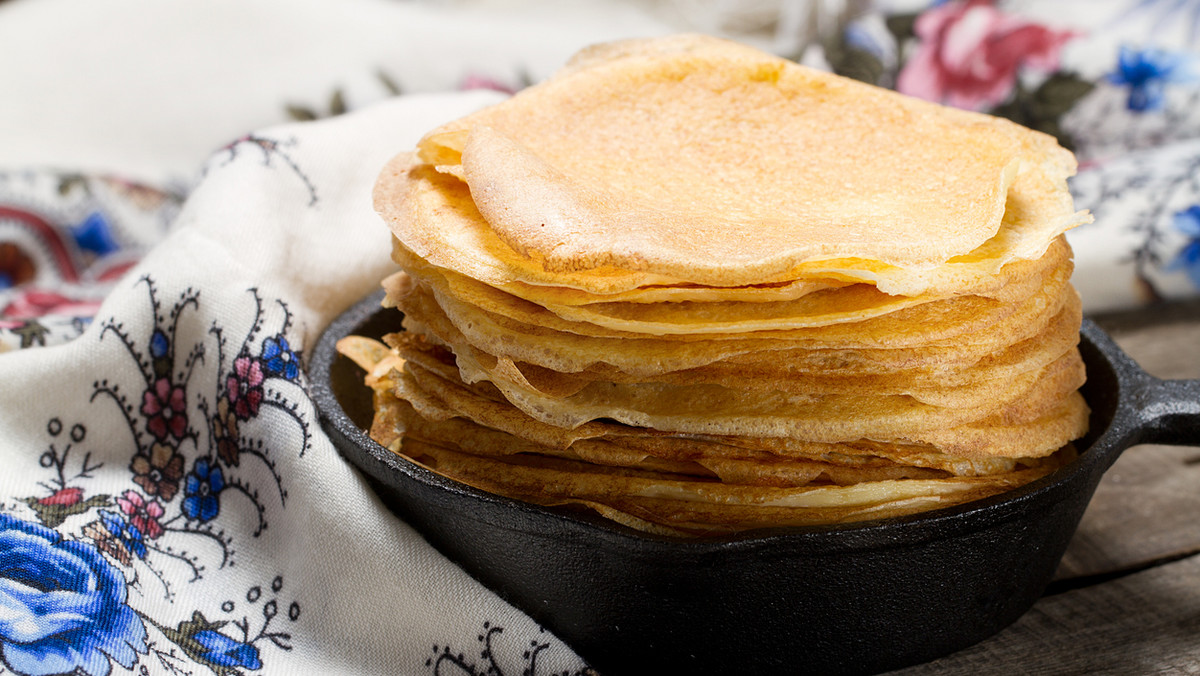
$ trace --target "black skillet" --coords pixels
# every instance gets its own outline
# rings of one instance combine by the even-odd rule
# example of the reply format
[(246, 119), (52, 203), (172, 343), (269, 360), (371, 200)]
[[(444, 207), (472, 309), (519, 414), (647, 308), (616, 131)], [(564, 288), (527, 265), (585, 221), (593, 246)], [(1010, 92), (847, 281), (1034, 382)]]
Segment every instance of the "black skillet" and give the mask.
[(1037, 600), (1050, 579), (1100, 479), (1124, 449), (1137, 443), (1200, 444), (1200, 381), (1163, 381), (1147, 375), (1092, 322), (1083, 322), (1081, 347), (1089, 375), (1084, 395), (1092, 408), (1091, 431), (1080, 443), (1080, 459), (1049, 476), (1000, 496), (919, 515), (841, 526), (763, 530), (717, 539), (686, 541), (649, 536), (586, 515), (541, 508), (470, 488), (407, 462), (375, 443), (362, 430), (370, 425), (371, 401), (358, 367), (334, 351), (337, 338), (352, 334), (376, 337), (399, 328), (399, 312), (379, 309), (379, 293), (354, 306), (327, 328), (312, 354), (310, 378), (323, 426), (342, 454), (369, 477), (384, 502), (454, 562), (561, 638), (602, 674), (874, 673), (927, 661), (976, 643), (1012, 623)]

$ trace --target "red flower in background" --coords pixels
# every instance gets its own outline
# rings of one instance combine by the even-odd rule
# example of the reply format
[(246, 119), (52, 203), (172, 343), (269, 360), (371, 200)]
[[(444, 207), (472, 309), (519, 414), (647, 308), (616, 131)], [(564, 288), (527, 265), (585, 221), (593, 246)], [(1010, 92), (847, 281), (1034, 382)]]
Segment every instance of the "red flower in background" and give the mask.
[(486, 89), (508, 94), (514, 94), (522, 88), (521, 86), (514, 86), (486, 76), (472, 73), (467, 75), (461, 83), (459, 88), (462, 90), (471, 90)]
[(36, 276), (36, 266), (31, 258), (15, 244), (8, 242), (0, 242), (0, 289), (10, 288), (22, 285)]
[(31, 289), (20, 293), (0, 311), (0, 315), (7, 319), (21, 320), (41, 317), (52, 314), (67, 316), (91, 317), (95, 314), (102, 301), (76, 299), (53, 292)]
[(1017, 16), (1003, 13), (984, 0), (972, 0), (968, 2), (950, 2), (926, 12), (916, 20), (915, 28), (920, 44), (898, 76), (897, 89), (905, 94), (962, 108), (977, 110), (990, 108), (1004, 101), (1015, 87), (1019, 67), (1026, 66), (1048, 71), (1057, 69), (1062, 45), (1078, 34), (1068, 31), (1056, 31)]

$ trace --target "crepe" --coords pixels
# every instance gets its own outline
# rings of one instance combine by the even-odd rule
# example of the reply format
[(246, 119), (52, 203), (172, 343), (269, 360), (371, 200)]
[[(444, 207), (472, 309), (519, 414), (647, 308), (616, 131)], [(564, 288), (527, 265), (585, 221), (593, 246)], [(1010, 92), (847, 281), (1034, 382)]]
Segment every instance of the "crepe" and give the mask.
[(1076, 163), (1052, 138), (999, 119), (931, 104), (824, 73), (732, 43), (699, 35), (608, 44), (584, 51), (553, 77), (497, 105), (436, 128), (382, 169), (374, 194), (376, 208), (393, 233), (392, 254), (402, 270), (384, 280), (385, 302), (404, 326), (380, 343), (352, 338), (340, 347), (366, 368), (376, 407), (372, 438), (413, 461), (476, 487), (543, 505), (590, 510), (630, 528), (693, 537), (770, 526), (835, 523), (900, 515), (974, 500), (1018, 487), (1070, 461), (1090, 414), (1078, 389), (1087, 375), (1077, 349), (1081, 302), (1069, 282), (1073, 261), (1062, 232), (1091, 218), (1075, 210), (1065, 184)]

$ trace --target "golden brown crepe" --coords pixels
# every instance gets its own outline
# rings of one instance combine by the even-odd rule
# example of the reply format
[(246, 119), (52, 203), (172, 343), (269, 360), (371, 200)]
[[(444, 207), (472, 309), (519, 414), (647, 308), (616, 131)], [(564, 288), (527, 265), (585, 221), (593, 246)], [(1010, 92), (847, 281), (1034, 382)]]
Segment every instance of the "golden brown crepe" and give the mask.
[(839, 522), (899, 515), (973, 500), (1024, 484), (1069, 461), (1089, 414), (1078, 389), (1086, 375), (1077, 349), (1080, 301), (1069, 283), (1072, 254), (1061, 233), (1090, 217), (1075, 210), (1065, 184), (1075, 160), (1049, 137), (996, 118), (941, 107), (804, 67), (730, 42), (698, 35), (608, 44), (585, 50), (555, 76), (501, 103), (435, 129), (383, 168), (374, 203), (394, 234), (393, 257), (404, 270), (385, 280), (385, 305), (403, 312), (403, 329), (382, 343), (349, 338), (339, 347), (367, 369), (377, 408), (371, 436), (397, 453), (467, 484), (540, 504), (581, 506), (634, 528), (669, 534), (708, 534), (768, 526)]

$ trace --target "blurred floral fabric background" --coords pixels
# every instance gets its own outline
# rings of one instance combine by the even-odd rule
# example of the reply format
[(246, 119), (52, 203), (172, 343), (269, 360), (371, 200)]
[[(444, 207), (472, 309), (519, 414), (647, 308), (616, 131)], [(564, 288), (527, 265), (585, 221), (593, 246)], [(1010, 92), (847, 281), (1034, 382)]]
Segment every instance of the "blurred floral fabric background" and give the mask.
[[(237, 20), (197, 39), (185, 27), (188, 15), (204, 15), (209, 29), (231, 8), (219, 4), (207, 10), (178, 3), (151, 9), (133, 2), (111, 6), (101, 36), (90, 30), (75, 52), (118, 38), (124, 47), (105, 46), (87, 62), (70, 64), (71, 48), (38, 79), (37, 67), (22, 65), (22, 39), (0, 40), (5, 66), (0, 69), (0, 88), (20, 94), (0, 117), (0, 128), (13, 142), (0, 145), (0, 346), (8, 349), (57, 343), (78, 335), (114, 280), (169, 231), (175, 214), (205, 170), (206, 156), (271, 123), (332, 117), (407, 92), (481, 88), (513, 92), (552, 72), (578, 45), (616, 37), (698, 30), (736, 38), (816, 67), (927, 99), (1008, 118), (1052, 135), (1078, 155), (1082, 171), (1074, 186), (1078, 200), (1097, 215), (1097, 224), (1072, 234), (1081, 266), (1077, 280), (1090, 310), (1112, 309), (1194, 294), (1200, 286), (1200, 189), (1190, 144), (1200, 133), (1200, 0), (1135, 0), (1045, 3), (979, 0), (914, 3), (835, 1), (664, 2), (581, 4), (572, 9), (532, 2), (356, 2), (340, 13), (394, 34), (394, 40), (355, 40), (353, 19), (343, 19), (324, 33), (305, 23), (308, 52), (348, 54), (324, 73), (259, 72), (252, 78), (237, 75), (235, 61), (257, 57), (230, 35), (260, 35), (263, 50), (278, 48), (290, 27), (286, 12), (268, 23), (272, 2), (250, 3)], [(0, 6), (0, 36), (24, 22), (81, 28), (90, 10), (67, 0), (21, 0)], [(179, 68), (173, 104), (148, 97)], [(312, 3), (290, 13), (318, 17), (333, 8)], [(304, 59), (293, 46), (270, 63)], [(286, 163), (287, 148), (260, 149)], [(202, 51), (225, 42), (233, 45), (227, 54)], [(279, 89), (264, 92), (260, 84), (274, 77)], [(140, 43), (155, 51), (156, 59), (146, 61)], [(152, 142), (167, 150), (156, 164)], [(135, 133), (143, 117), (152, 134)], [(538, 48), (522, 41), (530, 34), (540, 39)], [(174, 30), (178, 52), (167, 51)], [(1089, 238), (1088, 229), (1112, 233)], [(474, 47), (455, 50), (467, 38)]]
[[(1097, 220), (1068, 234), (1076, 253), (1075, 282), (1090, 313), (1196, 298), (1200, 289), (1200, 0), (946, 1), (941, 2), (628, 0), (609, 2), (354, 0), (6, 0), (0, 4), (0, 348), (0, 545), (0, 674), (285, 673), (300, 666), (346, 673), (588, 674), (568, 648), (462, 576), (382, 509), (321, 434), (302, 366), (319, 324), (362, 294), (333, 286), (320, 275), (351, 274), (339, 259), (297, 281), (282, 273), (316, 245), (304, 235), (368, 231), (387, 238), (360, 189), (379, 171), (360, 157), (388, 157), (445, 116), (499, 99), (549, 75), (579, 48), (598, 41), (690, 31), (728, 36), (803, 63), (930, 100), (1005, 117), (1054, 136), (1081, 160), (1071, 190)], [(364, 279), (387, 260), (357, 261)], [(350, 557), (360, 565), (359, 576), (343, 575)], [(363, 606), (394, 614), (383, 623)], [(312, 582), (346, 586), (341, 596)], [(410, 567), (397, 577), (391, 554)]]
[[(1194, 293), (1200, 286), (1200, 188), (1191, 151), (1146, 160), (1146, 152), (1192, 142), (1200, 133), (1200, 0), (1153, 0), (1053, 2), (969, 0), (932, 2), (798, 1), (698, 2), (683, 1), (582, 7), (574, 12), (530, 2), (356, 3), (367, 18), (383, 18), (396, 32), (392, 50), (360, 55), (371, 66), (274, 91), (275, 111), (239, 97), (233, 79), (226, 98), (214, 87), (197, 107), (228, 110), (229, 123), (244, 114), (245, 133), (276, 121), (321, 119), (413, 90), (489, 88), (512, 93), (551, 72), (578, 42), (673, 31), (700, 30), (747, 41), (802, 62), (929, 100), (1001, 116), (1050, 134), (1078, 155), (1083, 170), (1074, 187), (1079, 200), (1113, 236), (1076, 244), (1082, 268), (1077, 281), (1091, 310), (1105, 310)], [(42, 132), (18, 129), (19, 112), (0, 116), (0, 129), (23, 139), (0, 151), (0, 347), (41, 346), (78, 335), (113, 280), (168, 232), (174, 215), (205, 168), (202, 150), (196, 150), (196, 166), (147, 167), (143, 156), (122, 168), (121, 149), (108, 146), (109, 166), (80, 151), (84, 166), (64, 166), (72, 151), (43, 151), (67, 140), (46, 137), (86, 110), (58, 108), (60, 119), (47, 121)], [(458, 43), (494, 14), (513, 26), (532, 16), (545, 49), (530, 49), (497, 31), (468, 53), (446, 62), (444, 43), (413, 56), (412, 41), (438, 42), (438, 35), (406, 35), (418, 14), (427, 22), (443, 22), (444, 41)], [(23, 0), (0, 7), (0, 31), (34, 13), (34, 22), (80, 23), (84, 17), (55, 16), (75, 6), (65, 0)], [(156, 44), (167, 39), (161, 26), (142, 26), (151, 36), (132, 35), (123, 55), (108, 48), (114, 68), (140, 58), (137, 37)], [(251, 14), (206, 36), (216, 46), (231, 32), (261, 31), (270, 45), (271, 25), (255, 27)], [(228, 77), (227, 61), (252, 54), (214, 55), (208, 67), (192, 63), (190, 76)], [(192, 114), (151, 123), (181, 134), (193, 132)], [(140, 81), (164, 76), (128, 71), (125, 87), (144, 97)], [(219, 131), (201, 122), (197, 142), (210, 133), (211, 152), (220, 148)], [(107, 61), (104, 53), (91, 64), (71, 64), (76, 79)], [(198, 10), (174, 4), (162, 16), (185, 16)], [(54, 80), (59, 97), (70, 99), (71, 81)], [(5, 71), (24, 70), (19, 59), (6, 59)], [(37, 109), (36, 98), (23, 97), (17, 108)], [(117, 19), (113, 38), (134, 29)], [(343, 49), (332, 35), (319, 49)], [(154, 119), (155, 100), (138, 113)], [(274, 149), (278, 161), (287, 162), (287, 149)], [(173, 57), (164, 53), (161, 68), (169, 68)], [(1076, 241), (1089, 239), (1085, 230), (1071, 235)], [(120, 84), (120, 73), (105, 78)]]

